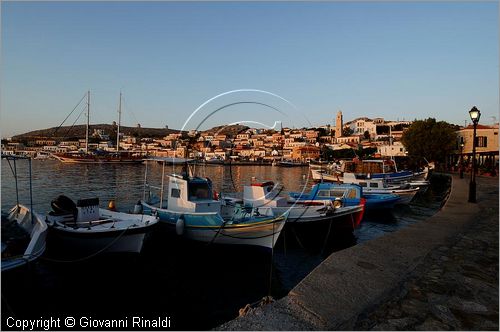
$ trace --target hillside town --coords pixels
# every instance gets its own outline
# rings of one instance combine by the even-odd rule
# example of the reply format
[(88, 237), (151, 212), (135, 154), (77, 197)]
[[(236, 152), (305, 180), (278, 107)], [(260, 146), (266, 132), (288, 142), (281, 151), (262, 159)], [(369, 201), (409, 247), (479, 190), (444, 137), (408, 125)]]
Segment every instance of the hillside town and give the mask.
[[(372, 149), (372, 157), (405, 157), (408, 153), (401, 140), (404, 131), (411, 125), (413, 121), (396, 121), (374, 118), (360, 117), (344, 123), (342, 111), (338, 111), (333, 126), (327, 125), (314, 128), (293, 129), (285, 127), (274, 130), (250, 128), (243, 126), (233, 126), (233, 131), (222, 125), (215, 130), (182, 132), (174, 131), (163, 137), (144, 137), (120, 133), (118, 149), (133, 152), (146, 156), (178, 158), (191, 158), (213, 162), (223, 162), (232, 161), (262, 163), (270, 163), (274, 160), (286, 160), (302, 162), (325, 159), (325, 151)], [(4, 154), (26, 155), (40, 159), (50, 157), (52, 153), (61, 153), (75, 151), (83, 151), (86, 147), (86, 138), (81, 138), (69, 140), (46, 137), (31, 137), (23, 142), (18, 139), (2, 140), (2, 150)], [(491, 157), (498, 162), (498, 123), (491, 126), (479, 125), (478, 130), (478, 139), (477, 150), (480, 159)], [(472, 155), (472, 126), (460, 127), (457, 133), (456, 153), (450, 156), (449, 165), (455, 165), (461, 156)], [(94, 129), (90, 134), (93, 139), (88, 146), (88, 150), (116, 151), (116, 141), (112, 140), (110, 133), (100, 129)]]

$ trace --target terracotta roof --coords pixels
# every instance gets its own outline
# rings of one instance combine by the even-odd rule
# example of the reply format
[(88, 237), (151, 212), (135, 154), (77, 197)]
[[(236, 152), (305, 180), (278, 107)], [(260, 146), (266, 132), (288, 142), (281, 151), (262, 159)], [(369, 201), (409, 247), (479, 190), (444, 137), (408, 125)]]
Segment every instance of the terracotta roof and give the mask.
[[(476, 128), (479, 129), (493, 129), (493, 127), (484, 125), (478, 124)], [(473, 124), (469, 125), (465, 128), (463, 129), (473, 129), (473, 125), (471, 125)]]

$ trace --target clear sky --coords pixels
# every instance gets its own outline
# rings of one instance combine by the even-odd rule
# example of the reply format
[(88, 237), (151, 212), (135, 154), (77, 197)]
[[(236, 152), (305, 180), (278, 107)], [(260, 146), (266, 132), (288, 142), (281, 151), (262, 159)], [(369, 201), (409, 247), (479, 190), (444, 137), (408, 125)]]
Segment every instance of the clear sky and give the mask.
[[(197, 126), (205, 115), (228, 103), (254, 101), (262, 104), (237, 104), (227, 107), (204, 122), (201, 129), (231, 122), (256, 121), (271, 125), (277, 119), (285, 125), (299, 127), (312, 125), (333, 124), (336, 112), (342, 110), (345, 122), (363, 116), (399, 120), (434, 118), (462, 125), (469, 117), (467, 112), (474, 104), (482, 111), (481, 124), (491, 124), (499, 118), (499, 10), (497, 2), (374, 2), (211, 2), (207, 3), (145, 2), (1, 2), (2, 67), (0, 128), (2, 137), (59, 125), (70, 112), (87, 90), (91, 90), (91, 123), (110, 123), (117, 118), (119, 91), (124, 91), (122, 125), (134, 125), (139, 122), (143, 127), (181, 128), (191, 113), (207, 100), (224, 92), (237, 89), (257, 89), (276, 94), (293, 103), (293, 107), (279, 98), (266, 93), (242, 92), (224, 96), (206, 104), (200, 111), (198, 120), (189, 122), (187, 128)], [(77, 118), (75, 113), (66, 123), (70, 125)], [(277, 109), (287, 116), (281, 119)], [(76, 123), (84, 124), (84, 115)]]

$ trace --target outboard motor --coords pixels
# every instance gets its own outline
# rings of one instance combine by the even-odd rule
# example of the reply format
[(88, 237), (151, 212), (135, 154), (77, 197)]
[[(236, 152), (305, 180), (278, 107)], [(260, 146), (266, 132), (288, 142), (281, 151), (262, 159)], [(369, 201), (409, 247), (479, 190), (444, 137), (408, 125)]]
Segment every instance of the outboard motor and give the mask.
[(51, 201), (51, 206), (55, 214), (72, 214), (76, 216), (77, 212), (77, 208), (75, 203), (68, 197), (63, 195), (60, 195), (55, 199)]

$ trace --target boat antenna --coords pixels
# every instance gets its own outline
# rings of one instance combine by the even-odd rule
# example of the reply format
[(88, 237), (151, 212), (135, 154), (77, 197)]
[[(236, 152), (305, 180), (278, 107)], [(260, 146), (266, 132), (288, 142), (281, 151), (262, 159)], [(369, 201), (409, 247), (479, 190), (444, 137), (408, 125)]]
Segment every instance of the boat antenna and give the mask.
[(85, 152), (88, 153), (89, 140), (89, 136), (90, 118), (90, 90), (88, 90), (87, 95), (87, 115), (86, 134), (86, 145)]
[(119, 137), (120, 131), (121, 113), (122, 96), (122, 92), (120, 91), (119, 105), (118, 114), (118, 121), (117, 134), (117, 138), (116, 149), (118, 153), (119, 151)]

